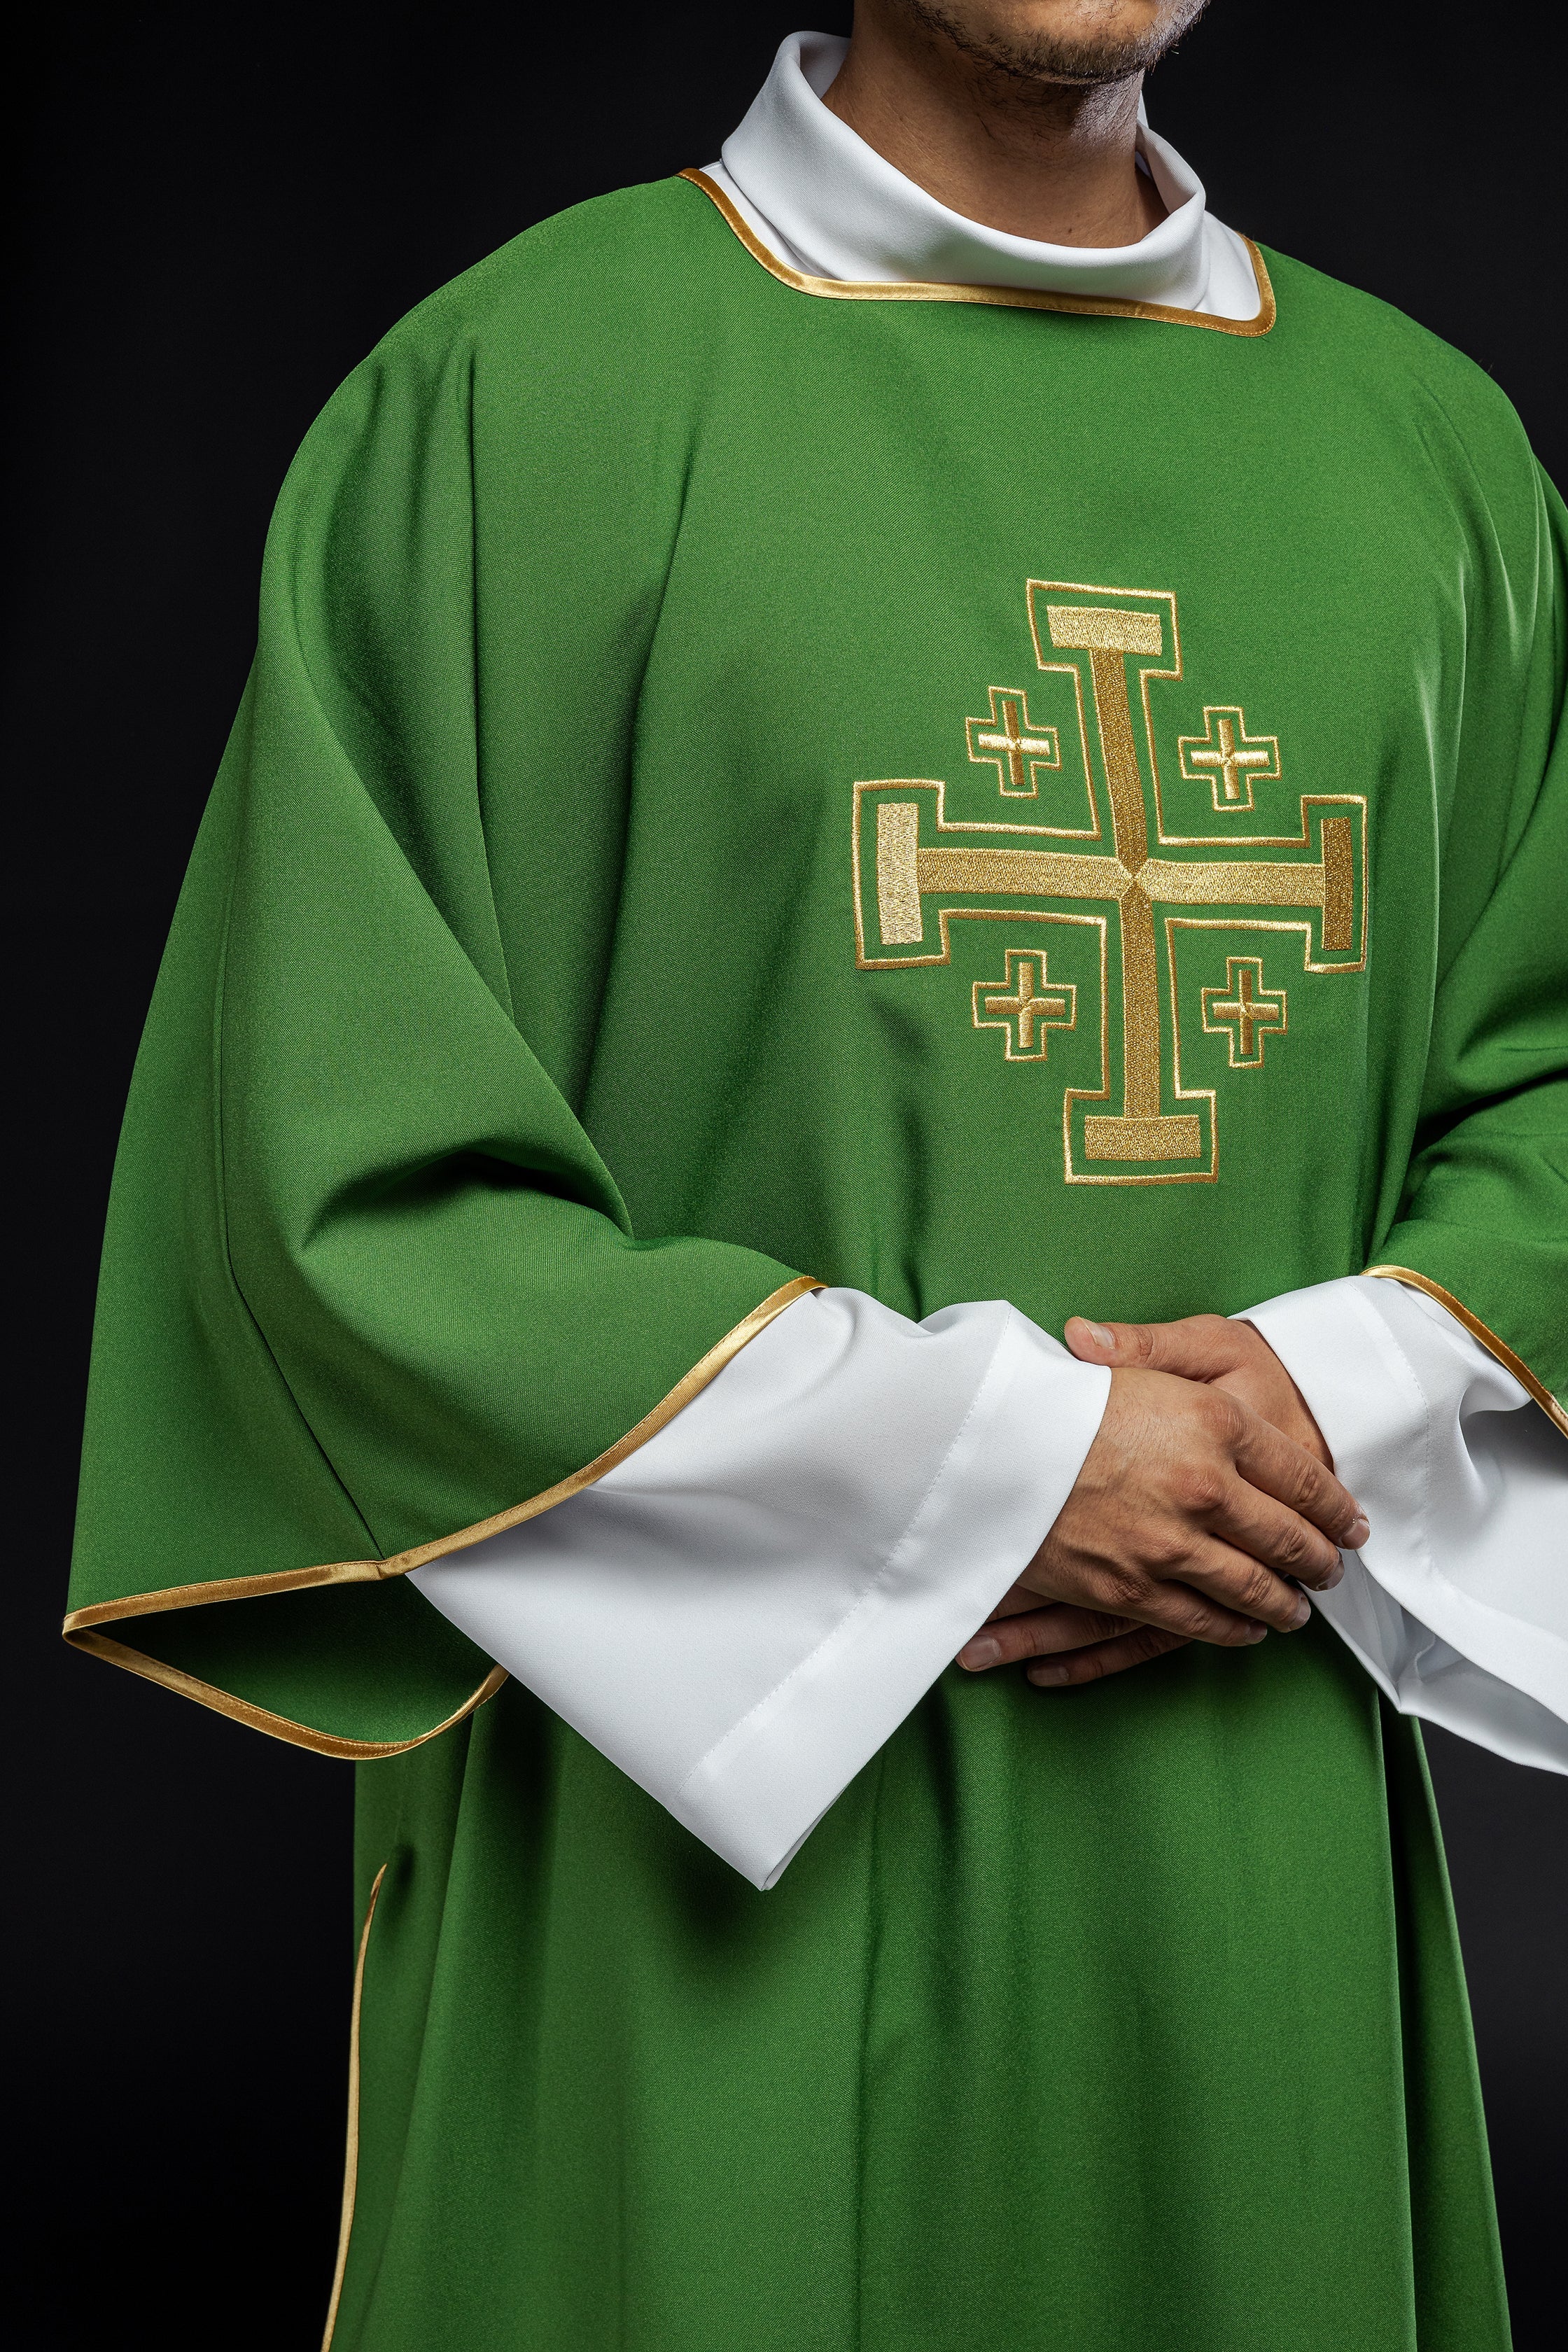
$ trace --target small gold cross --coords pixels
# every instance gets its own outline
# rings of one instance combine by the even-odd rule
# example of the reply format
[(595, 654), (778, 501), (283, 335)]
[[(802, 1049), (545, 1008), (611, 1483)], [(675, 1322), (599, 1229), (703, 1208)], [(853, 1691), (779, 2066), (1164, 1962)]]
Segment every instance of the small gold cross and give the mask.
[(1054, 728), (1035, 728), (1027, 713), (1026, 695), (1020, 690), (988, 688), (991, 709), (990, 719), (966, 719), (965, 725), (970, 761), (978, 764), (993, 764), (997, 770), (1000, 790), (1005, 796), (1037, 797), (1038, 767), (1060, 768), (1058, 735)]
[(1268, 992), (1264, 986), (1261, 958), (1226, 957), (1227, 978), (1224, 989), (1215, 986), (1202, 990), (1203, 1024), (1205, 1032), (1227, 1034), (1229, 1066), (1234, 1068), (1262, 1067), (1267, 1034), (1285, 1034), (1288, 1027), (1286, 992)]
[(1048, 984), (1046, 952), (1006, 950), (1004, 982), (976, 982), (973, 989), (973, 1024), (976, 1029), (999, 1028), (1005, 1033), (1005, 1058), (1046, 1061), (1050, 1028), (1070, 1029), (1076, 1024), (1076, 988), (1071, 984)]
[(1207, 707), (1205, 711), (1206, 736), (1178, 738), (1182, 777), (1190, 782), (1209, 781), (1215, 810), (1250, 810), (1253, 806), (1252, 782), (1280, 778), (1278, 738), (1248, 736), (1241, 707)]

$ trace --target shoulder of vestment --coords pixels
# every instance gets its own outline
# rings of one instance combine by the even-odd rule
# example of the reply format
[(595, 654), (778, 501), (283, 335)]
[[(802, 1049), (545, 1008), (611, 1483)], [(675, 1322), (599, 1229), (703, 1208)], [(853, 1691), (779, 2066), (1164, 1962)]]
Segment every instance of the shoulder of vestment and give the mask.
[(1488, 501), (1520, 498), (1533, 517), (1537, 500), (1536, 464), (1521, 420), (1505, 393), (1478, 362), (1386, 300), (1277, 251), (1265, 250), (1288, 340), (1315, 351), (1336, 373), (1352, 373), (1378, 404), (1426, 422), (1431, 431), (1434, 457), (1471, 476)]

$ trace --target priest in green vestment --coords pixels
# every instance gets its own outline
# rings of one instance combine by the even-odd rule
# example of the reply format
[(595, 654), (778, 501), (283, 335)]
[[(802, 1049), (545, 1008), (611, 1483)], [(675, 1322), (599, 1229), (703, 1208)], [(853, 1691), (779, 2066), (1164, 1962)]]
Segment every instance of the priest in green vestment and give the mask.
[(1484, 373), (1392, 310), (1231, 232), (1139, 109), (1142, 72), (1199, 11), (1178, 0), (863, 0), (853, 43), (795, 35), (720, 162), (547, 220), (420, 306), (331, 399), (288, 477), (266, 552), (256, 664), (193, 857), (137, 1067), (110, 1211), (68, 1638), (241, 1723), (358, 1765), (358, 1965), (343, 2231), (326, 2339), (354, 2352), (1505, 2352), (1507, 2320), (1466, 2000), (1416, 1717), (1532, 1765), (1568, 1769), (1568, 1307), (1563, 513)]

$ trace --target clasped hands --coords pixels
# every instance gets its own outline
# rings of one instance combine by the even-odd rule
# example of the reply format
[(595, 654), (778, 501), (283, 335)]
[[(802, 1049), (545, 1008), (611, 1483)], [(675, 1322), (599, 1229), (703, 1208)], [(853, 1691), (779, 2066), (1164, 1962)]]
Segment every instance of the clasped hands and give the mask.
[(1253, 1325), (1207, 1314), (1160, 1325), (1096, 1324), (1076, 1317), (1066, 1325), (1065, 1340), (1076, 1358), (1113, 1368), (1105, 1414), (1068, 1501), (1025, 1573), (957, 1657), (972, 1672), (1026, 1659), (1028, 1680), (1042, 1686), (1079, 1684), (1113, 1674), (1195, 1641), (1240, 1647), (1306, 1623), (1311, 1610), (1302, 1589), (1330, 1590), (1343, 1574), (1340, 1548), (1358, 1549), (1370, 1530), (1358, 1505), (1334, 1475), (1323, 1437), (1285, 1367)]

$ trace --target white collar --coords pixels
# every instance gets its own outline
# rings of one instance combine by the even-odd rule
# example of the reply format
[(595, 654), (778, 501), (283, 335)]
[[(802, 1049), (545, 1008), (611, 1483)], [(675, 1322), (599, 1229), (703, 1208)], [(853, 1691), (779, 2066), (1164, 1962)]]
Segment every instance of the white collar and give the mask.
[(1139, 155), (1168, 208), (1166, 218), (1135, 245), (1106, 248), (1061, 247), (1015, 236), (953, 213), (893, 167), (822, 102), (848, 47), (840, 37), (807, 32), (788, 36), (748, 113), (708, 171), (762, 242), (781, 259), (809, 275), (841, 280), (999, 285), (1146, 301), (1234, 320), (1251, 320), (1261, 307), (1259, 288), (1245, 242), (1207, 214), (1203, 185), (1174, 151), (1150, 130), (1140, 109)]

